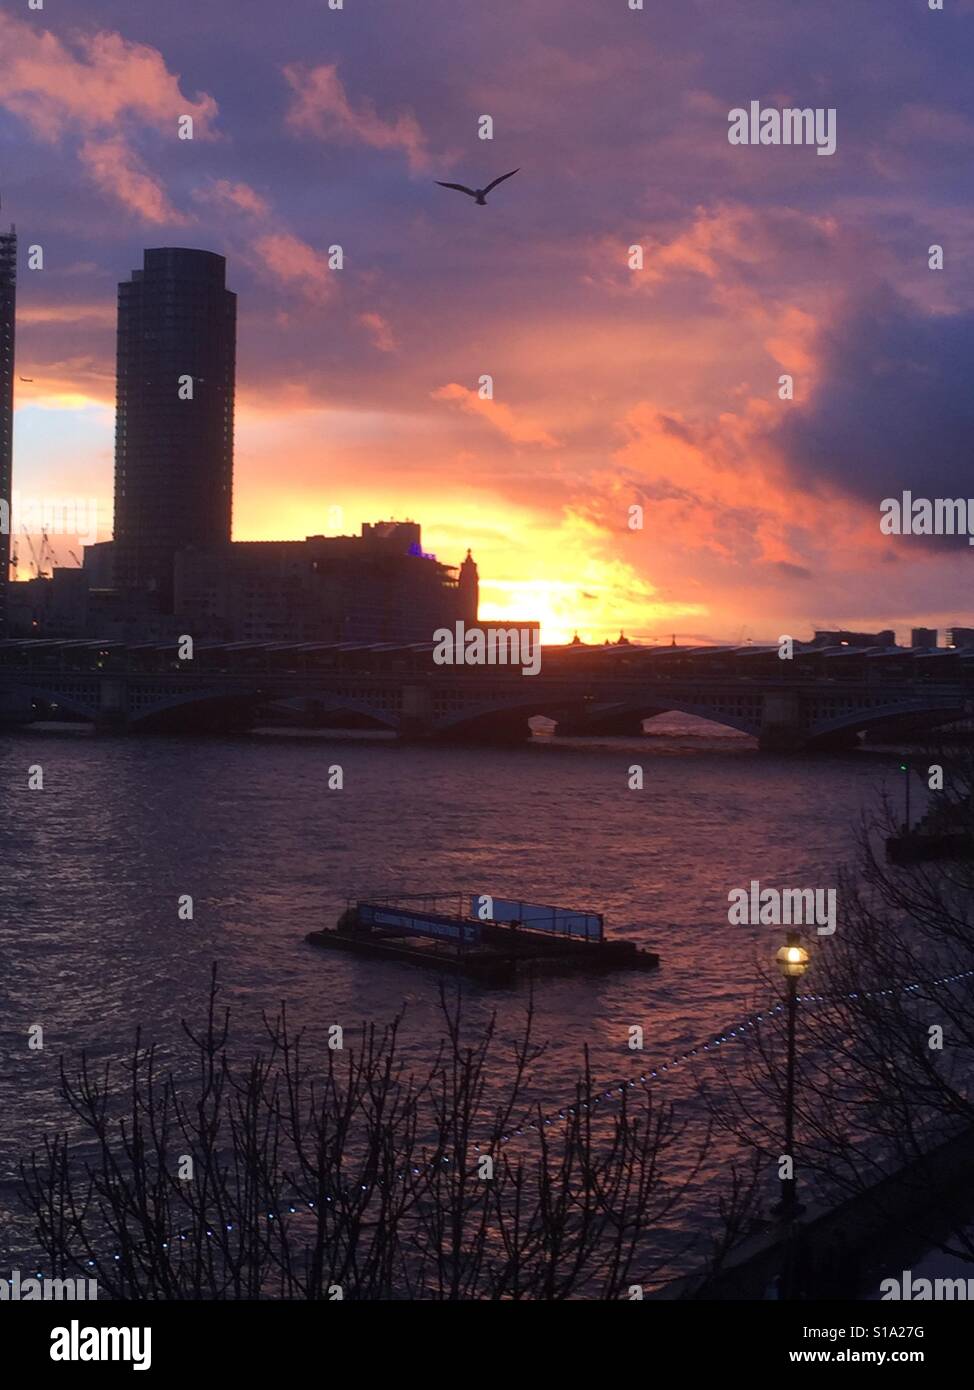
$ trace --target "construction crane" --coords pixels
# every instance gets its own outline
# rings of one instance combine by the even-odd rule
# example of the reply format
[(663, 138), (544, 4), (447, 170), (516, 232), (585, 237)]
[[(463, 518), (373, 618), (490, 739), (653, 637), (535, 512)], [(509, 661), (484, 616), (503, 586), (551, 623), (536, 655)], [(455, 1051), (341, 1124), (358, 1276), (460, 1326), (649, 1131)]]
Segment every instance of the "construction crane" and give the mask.
[(39, 568), (37, 558), (31, 538), (26, 526), (24, 524), (21, 528), (28, 546), (34, 571), (37, 577), (44, 577)]
[[(53, 547), (50, 542), (47, 532), (42, 529), (42, 538), (40, 554), (41, 563), (43, 566), (46, 557), (52, 571), (58, 563), (57, 557)], [(45, 578), (50, 577), (49, 573), (39, 569), (39, 577)]]
[[(42, 530), (42, 541), (39, 558), (35, 550), (27, 526), (22, 524), (21, 529), (30, 552), (33, 569), (36, 577), (43, 578), (52, 577), (44, 567), (45, 560), (49, 561), (52, 567), (59, 565), (57, 555), (46, 532)], [(19, 567), (18, 540), (15, 536), (11, 536), (11, 552), (9, 561), (10, 579), (16, 581)], [(67, 553), (78, 569), (83, 568), (83, 562), (73, 550), (69, 549)]]

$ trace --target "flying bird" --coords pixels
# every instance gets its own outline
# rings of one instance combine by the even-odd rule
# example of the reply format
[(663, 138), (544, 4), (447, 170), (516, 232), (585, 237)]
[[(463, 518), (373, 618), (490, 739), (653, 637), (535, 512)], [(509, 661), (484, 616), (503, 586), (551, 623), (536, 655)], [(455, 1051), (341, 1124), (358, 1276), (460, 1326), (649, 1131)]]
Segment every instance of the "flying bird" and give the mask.
[(34, 379), (30, 378), (20, 377), (20, 382), (26, 382), (33, 383)]
[(498, 185), (520, 170), (516, 169), (495, 179), (483, 189), (472, 189), (461, 184), (436, 181), (439, 186), (460, 191), (474, 198), (477, 205), (486, 206), (486, 195)]

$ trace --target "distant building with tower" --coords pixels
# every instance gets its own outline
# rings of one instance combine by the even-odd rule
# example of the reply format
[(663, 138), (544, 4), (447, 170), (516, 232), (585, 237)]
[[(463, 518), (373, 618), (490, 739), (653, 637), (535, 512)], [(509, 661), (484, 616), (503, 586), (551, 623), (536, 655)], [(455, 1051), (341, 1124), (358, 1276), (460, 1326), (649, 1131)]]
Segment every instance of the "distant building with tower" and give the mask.
[(468, 626), (478, 622), (479, 599), (479, 575), (477, 566), (473, 559), (471, 550), (468, 548), (466, 556), (459, 568), (458, 577), (458, 615)]
[(7, 636), (7, 613), (11, 547), (13, 411), (15, 359), (16, 268), (17, 242), (15, 230), (12, 226), (8, 233), (0, 233), (0, 638)]

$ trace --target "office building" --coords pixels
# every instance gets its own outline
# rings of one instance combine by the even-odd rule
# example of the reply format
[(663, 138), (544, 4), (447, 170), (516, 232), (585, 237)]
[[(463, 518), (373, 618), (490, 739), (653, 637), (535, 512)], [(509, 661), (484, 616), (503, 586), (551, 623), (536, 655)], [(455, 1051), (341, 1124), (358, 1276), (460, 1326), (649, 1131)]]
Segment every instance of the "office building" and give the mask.
[(174, 603), (177, 625), (203, 639), (232, 641), (431, 642), (435, 630), (461, 620), (476, 624), (478, 600), (477, 570), (470, 554), (457, 571), (422, 551), (420, 526), (412, 522), (363, 523), (361, 536), (312, 536), (302, 541), (235, 542), (212, 550), (184, 550), (176, 553)]
[(159, 612), (171, 611), (173, 588), (173, 559), (177, 551), (189, 547), (213, 547), (230, 542), (231, 528), (236, 322), (236, 296), (226, 288), (225, 258), (207, 251), (178, 248), (146, 249), (143, 264), (118, 290), (117, 393), (115, 473), (114, 584), (119, 589), (152, 595)]

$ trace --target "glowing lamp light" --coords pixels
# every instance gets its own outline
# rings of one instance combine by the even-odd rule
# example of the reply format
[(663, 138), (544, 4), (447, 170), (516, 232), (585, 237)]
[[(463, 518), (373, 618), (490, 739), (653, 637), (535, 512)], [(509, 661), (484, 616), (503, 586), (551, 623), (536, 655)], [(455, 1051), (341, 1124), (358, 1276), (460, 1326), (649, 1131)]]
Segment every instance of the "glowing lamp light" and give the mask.
[(775, 960), (782, 974), (787, 978), (800, 978), (808, 968), (810, 961), (809, 952), (800, 944), (800, 937), (798, 933), (789, 933), (786, 944), (780, 948), (776, 954)]

